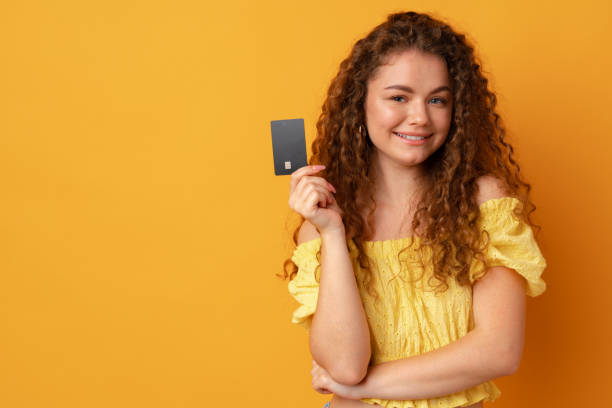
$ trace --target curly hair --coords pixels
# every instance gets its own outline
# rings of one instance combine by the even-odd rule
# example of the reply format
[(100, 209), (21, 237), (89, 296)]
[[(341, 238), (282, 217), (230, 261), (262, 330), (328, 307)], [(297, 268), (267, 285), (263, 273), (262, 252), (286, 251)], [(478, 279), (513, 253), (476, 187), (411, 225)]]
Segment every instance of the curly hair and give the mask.
[[(365, 272), (364, 283), (369, 293), (378, 296), (372, 289), (373, 276), (368, 258), (364, 251), (364, 242), (373, 235), (374, 194), (375, 186), (370, 168), (371, 156), (375, 148), (368, 135), (360, 130), (365, 121), (364, 105), (368, 81), (388, 57), (407, 50), (416, 50), (437, 55), (445, 61), (452, 87), (453, 109), (449, 132), (443, 145), (422, 164), (429, 180), (416, 207), (411, 228), (417, 232), (423, 226), (419, 249), (422, 266), (424, 247), (432, 250), (433, 276), (438, 282), (436, 292), (447, 290), (447, 277), (454, 276), (460, 285), (469, 285), (469, 270), (472, 259), (478, 258), (485, 268), (489, 267), (483, 254), (489, 241), (487, 231), (479, 231), (477, 223), (479, 211), (475, 196), (478, 190), (477, 179), (482, 176), (492, 176), (503, 182), (505, 192), (521, 201), (514, 214), (535, 229), (541, 229), (529, 219), (536, 206), (529, 200), (530, 185), (521, 179), (519, 166), (513, 157), (513, 147), (503, 139), (506, 133), (500, 116), (496, 111), (497, 98), (491, 90), (472, 46), (464, 34), (458, 33), (447, 24), (426, 14), (411, 12), (389, 14), (387, 19), (354, 45), (348, 57), (341, 62), (339, 70), (328, 89), (317, 124), (317, 136), (313, 142), (310, 164), (322, 164), (327, 167), (317, 174), (336, 187), (336, 200), (343, 213), (347, 241), (352, 240), (358, 251), (357, 261)], [(298, 270), (292, 259), (285, 259), (282, 278), (292, 280)], [(301, 222), (293, 233), (293, 242), (297, 247), (297, 234), (305, 219), (300, 215)], [(371, 210), (366, 220), (362, 215), (362, 209)], [(412, 246), (414, 239), (402, 252)], [(320, 261), (320, 249), (317, 256)]]

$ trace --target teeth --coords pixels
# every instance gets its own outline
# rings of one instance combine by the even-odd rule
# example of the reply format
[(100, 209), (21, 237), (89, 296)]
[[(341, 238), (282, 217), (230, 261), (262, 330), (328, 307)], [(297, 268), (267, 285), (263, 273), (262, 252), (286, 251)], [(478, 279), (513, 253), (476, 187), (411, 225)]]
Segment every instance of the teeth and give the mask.
[(397, 135), (403, 138), (410, 140), (422, 140), (426, 138), (427, 137), (421, 137), (405, 135), (397, 133), (394, 133)]

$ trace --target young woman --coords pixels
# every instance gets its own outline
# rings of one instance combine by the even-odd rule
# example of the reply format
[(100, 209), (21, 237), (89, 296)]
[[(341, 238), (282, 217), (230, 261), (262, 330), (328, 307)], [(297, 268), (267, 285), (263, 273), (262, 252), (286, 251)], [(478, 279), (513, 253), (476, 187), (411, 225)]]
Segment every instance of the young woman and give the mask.
[(289, 264), (289, 292), (300, 304), (292, 320), (308, 328), (310, 350), (313, 358), (312, 385), (319, 393), (333, 393), (331, 407), (481, 407), (483, 401), (492, 401), (502, 394), (491, 380), (517, 371), (523, 348), (526, 295), (537, 296), (547, 288), (541, 276), (546, 265), (533, 234), (529, 213), (535, 208), (528, 198), (530, 185), (522, 180), (499, 116), (495, 111), (496, 100), (465, 36), (425, 14), (406, 12), (392, 15), (356, 44), (331, 84), (317, 124), (318, 133), (312, 147), (311, 164), (292, 173), (289, 204), (303, 220), (292, 236), (297, 245)]

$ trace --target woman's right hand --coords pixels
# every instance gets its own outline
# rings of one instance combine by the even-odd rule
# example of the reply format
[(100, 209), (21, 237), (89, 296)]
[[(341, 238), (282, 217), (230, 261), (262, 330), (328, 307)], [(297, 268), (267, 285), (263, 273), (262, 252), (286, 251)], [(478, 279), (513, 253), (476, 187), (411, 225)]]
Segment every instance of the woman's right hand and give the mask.
[(319, 165), (317, 166), (305, 166), (292, 173), (291, 178), (289, 204), (290, 207), (310, 222), (318, 229), (319, 233), (336, 229), (343, 229), (344, 227), (341, 216), (343, 213), (332, 194), (336, 192), (335, 188), (323, 178), (313, 175), (322, 170), (325, 166)]

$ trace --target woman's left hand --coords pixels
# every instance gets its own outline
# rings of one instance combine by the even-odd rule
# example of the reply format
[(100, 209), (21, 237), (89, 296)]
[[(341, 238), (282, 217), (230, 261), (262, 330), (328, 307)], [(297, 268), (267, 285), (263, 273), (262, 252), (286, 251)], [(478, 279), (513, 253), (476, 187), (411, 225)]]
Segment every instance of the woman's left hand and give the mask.
[(322, 394), (328, 394), (332, 393), (344, 398), (353, 399), (360, 399), (357, 395), (358, 385), (354, 386), (341, 384), (332, 379), (328, 372), (314, 360), (312, 360), (313, 366), (311, 371), (313, 388), (318, 392)]

